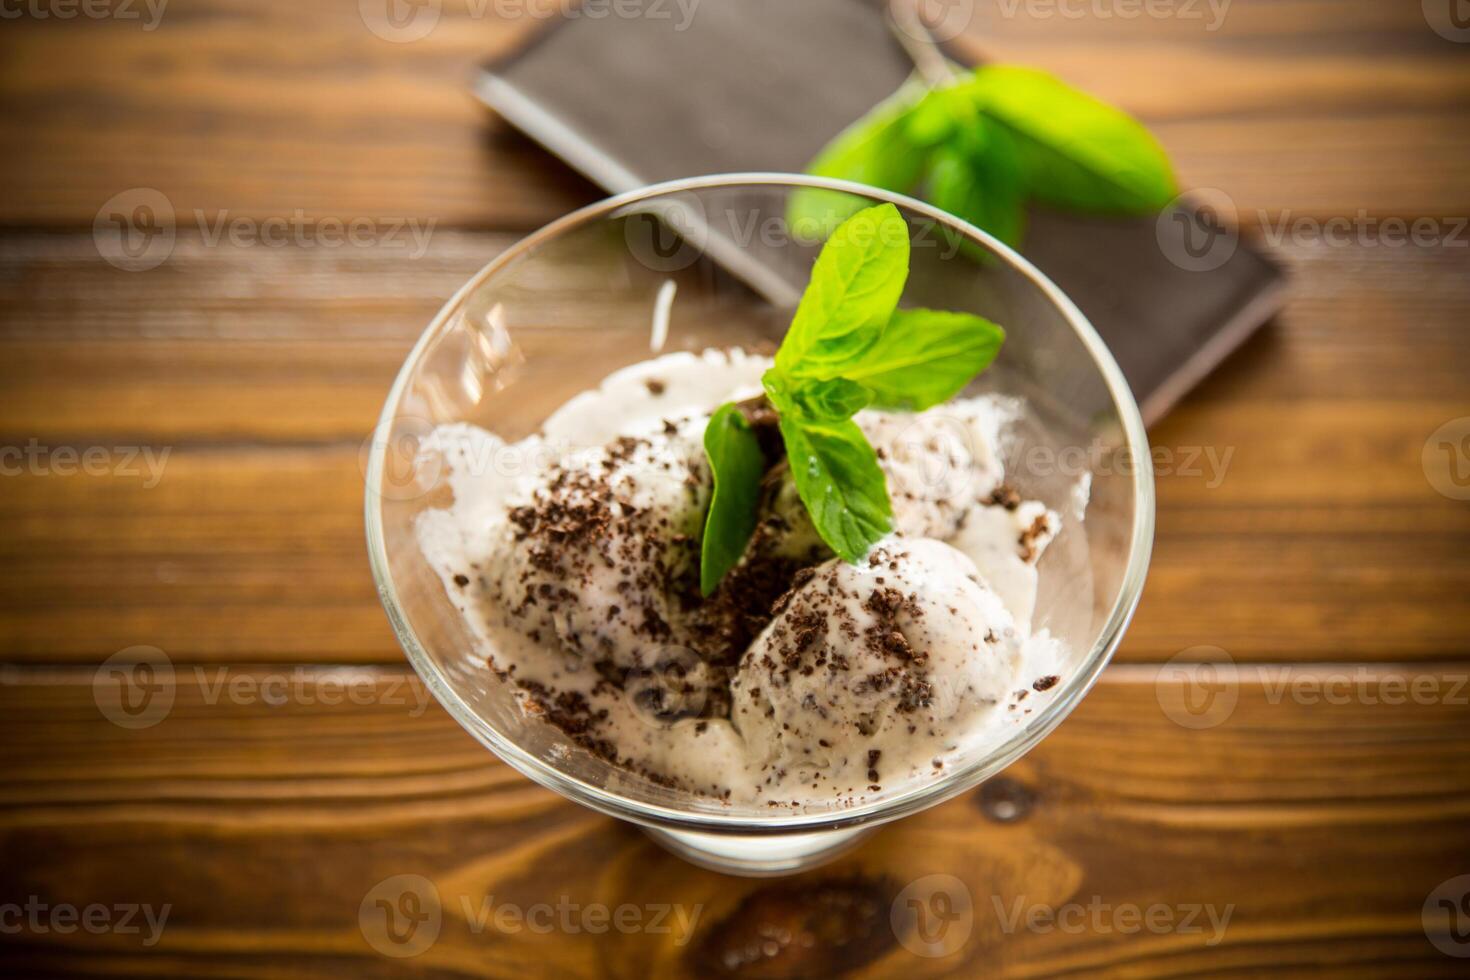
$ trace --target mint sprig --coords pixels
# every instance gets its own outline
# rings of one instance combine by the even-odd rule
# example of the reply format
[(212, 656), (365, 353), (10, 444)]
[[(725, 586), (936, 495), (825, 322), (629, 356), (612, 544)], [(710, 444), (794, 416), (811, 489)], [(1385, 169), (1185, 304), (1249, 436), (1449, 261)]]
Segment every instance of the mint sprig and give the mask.
[[(807, 167), (811, 174), (847, 179), (921, 197), (1015, 246), (1023, 238), (1025, 205), (1031, 200), (1062, 209), (1101, 214), (1141, 214), (1160, 210), (1179, 192), (1165, 152), (1143, 126), (1133, 118), (1039, 70), (1009, 65), (986, 65), (952, 84), (930, 90), (912, 82), (835, 138)], [(811, 189), (794, 195), (787, 220), (799, 232), (826, 233), (862, 205), (858, 197)]]
[(908, 225), (892, 205), (869, 208), (852, 215), (833, 234), (820, 253), (785, 338), (775, 357), (776, 370), (793, 379), (831, 380), (855, 364), (878, 339), (896, 307), (908, 276), (910, 252)]
[[(1005, 337), (1001, 327), (969, 313), (896, 308), (909, 272), (909, 228), (895, 206), (886, 203), (854, 213), (835, 230), (822, 249), (786, 337), (761, 383), (775, 412), (792, 480), (818, 534), (837, 555), (850, 562), (861, 561), (873, 544), (892, 529), (892, 506), (877, 455), (852, 416), (871, 405), (893, 410), (922, 410), (950, 399), (993, 361)], [(741, 558), (754, 531), (764, 464), (755, 434), (735, 403), (726, 403), (712, 415), (703, 443), (716, 481), (701, 545), (701, 590), (708, 596)]]
[(859, 562), (872, 545), (892, 529), (892, 510), (885, 480), (874, 450), (859, 427), (852, 419), (813, 424), (785, 414), (780, 418), (780, 431), (786, 447), (793, 481), (818, 533), (831, 549), (848, 562)]
[(740, 559), (756, 526), (759, 486), (766, 464), (755, 433), (736, 405), (727, 402), (713, 413), (704, 433), (703, 442), (713, 475), (713, 492), (704, 527), (701, 545), (701, 592), (706, 595), (712, 593), (722, 578)]

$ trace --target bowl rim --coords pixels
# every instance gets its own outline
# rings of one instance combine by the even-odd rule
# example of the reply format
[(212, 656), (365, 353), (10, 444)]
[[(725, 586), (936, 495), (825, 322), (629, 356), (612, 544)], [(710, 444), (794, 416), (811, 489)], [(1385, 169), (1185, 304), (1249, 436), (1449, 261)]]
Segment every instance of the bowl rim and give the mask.
[(1044, 711), (988, 755), (939, 778), (857, 806), (815, 813), (770, 812), (769, 816), (697, 812), (636, 800), (567, 774), (522, 749), (476, 711), (446, 681), (403, 614), (390, 569), (382, 520), (381, 496), (370, 490), (382, 483), (388, 441), (373, 437), (364, 486), (366, 534), (370, 564), (379, 599), (413, 668), (437, 700), (460, 725), (507, 764), (535, 782), (599, 812), (641, 825), (686, 831), (762, 835), (818, 832), (891, 821), (948, 800), (989, 779), (1025, 755), (1062, 722), (1096, 683), (1120, 642), (1138, 606), (1151, 555), (1155, 518), (1153, 469), (1145, 427), (1133, 394), (1113, 356), (1086, 317), (1055, 284), (1015, 250), (974, 225), (909, 196), (850, 181), (781, 172), (735, 172), (664, 181), (602, 199), (568, 213), (524, 237), (493, 258), (452, 295), (430, 321), (406, 357), (389, 392), (373, 434), (389, 432), (415, 366), (444, 327), (475, 290), (508, 265), (567, 230), (639, 202), (683, 192), (754, 185), (800, 187), (843, 192), (890, 203), (960, 231), (1003, 258), (1017, 272), (1029, 279), (1062, 314), (1092, 357), (1119, 414), (1132, 463), (1134, 524), (1118, 594), (1089, 653)]

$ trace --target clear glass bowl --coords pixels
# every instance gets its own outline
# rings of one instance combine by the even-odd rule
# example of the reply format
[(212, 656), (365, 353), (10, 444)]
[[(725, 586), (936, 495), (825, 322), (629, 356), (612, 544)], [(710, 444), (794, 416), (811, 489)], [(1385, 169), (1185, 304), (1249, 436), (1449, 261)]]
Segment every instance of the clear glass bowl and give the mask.
[[(736, 874), (779, 874), (812, 865), (849, 845), (868, 828), (924, 809), (976, 786), (1019, 758), (1063, 720), (1093, 684), (1119, 642), (1140, 596), (1153, 537), (1154, 497), (1146, 435), (1137, 407), (1116, 364), (1092, 327), (1069, 300), (1029, 263), (987, 234), (919, 201), (855, 184), (784, 174), (739, 174), (676, 181), (611, 198), (558, 220), (492, 259), (434, 317), (402, 367), (366, 452), (366, 525), (372, 568), (383, 603), (412, 664), (437, 699), (473, 736), (526, 776), (586, 806), (645, 827), (657, 840), (694, 862)], [(773, 348), (783, 335), (818, 248), (814, 229), (786, 223), (796, 195), (807, 205), (822, 194), (896, 204), (911, 227), (911, 272), (901, 305), (971, 311), (1003, 324), (1009, 333), (1002, 354), (972, 389), (1024, 396), (1030, 409), (1007, 437), (1008, 482), (1062, 514), (1065, 527), (1042, 558), (1035, 624), (1064, 640), (1072, 655), (1058, 688), (989, 752), (953, 762), (939, 779), (896, 789), (860, 806), (815, 805), (799, 811), (732, 805), (659, 786), (576, 747), (561, 731), (522, 712), (418, 549), (415, 516), (450, 501), (445, 461), (423, 447), (424, 437), (441, 422), (471, 422), (512, 442), (533, 433), (556, 407), (616, 369), (648, 358), (658, 340), (654, 309), (674, 289), (662, 351), (732, 346)]]

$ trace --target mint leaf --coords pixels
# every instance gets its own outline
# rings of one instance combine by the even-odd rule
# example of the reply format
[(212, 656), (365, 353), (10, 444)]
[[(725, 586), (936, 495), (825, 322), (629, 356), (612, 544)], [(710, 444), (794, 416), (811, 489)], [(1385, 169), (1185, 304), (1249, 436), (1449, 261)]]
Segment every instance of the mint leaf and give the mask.
[(844, 378), (804, 382), (791, 386), (774, 368), (762, 378), (768, 395), (780, 414), (793, 415), (803, 422), (838, 422), (847, 420), (873, 401), (874, 393), (863, 385)]
[[(848, 180), (905, 193), (917, 183), (925, 166), (921, 147), (909, 138), (908, 120), (910, 112), (926, 95), (922, 84), (911, 81), (836, 136), (806, 168), (809, 174)], [(823, 240), (844, 220), (868, 204), (868, 199), (848, 193), (803, 187), (793, 194), (787, 210), (788, 226), (796, 236), (809, 240)]]
[(990, 321), (967, 313), (913, 309), (896, 311), (877, 344), (866, 353), (860, 363), (846, 371), (846, 377), (871, 392), (876, 407), (917, 412), (942, 403), (955, 396), (994, 360), (1006, 336), (1003, 329)]
[(823, 380), (838, 377), (877, 340), (897, 304), (908, 275), (910, 252), (908, 225), (893, 204), (883, 204), (858, 211), (839, 226), (821, 250), (790, 327), (775, 357), (776, 366), (787, 378)]
[(995, 124), (989, 124), (977, 137), (936, 149), (933, 154), (927, 196), (931, 203), (988, 232), (1012, 247), (1018, 246), (1022, 238), (1025, 220), (1024, 203), (1026, 189), (1014, 140), (1006, 130)]
[(948, 85), (930, 90), (911, 109), (904, 121), (906, 137), (911, 144), (927, 149), (941, 145), (955, 138), (962, 127), (972, 124), (978, 116), (972, 99), (961, 85)]
[(765, 461), (754, 431), (734, 403), (725, 403), (713, 413), (704, 433), (703, 443), (713, 476), (714, 487), (702, 537), (700, 577), (702, 594), (710, 595), (724, 576), (741, 558), (756, 527), (759, 496)]
[(843, 559), (855, 563), (864, 557), (872, 545), (891, 530), (892, 511), (884, 477), (875, 453), (860, 428), (852, 421), (806, 425), (785, 415), (780, 420), (780, 429), (786, 448), (794, 484), (820, 536)]
[(1063, 208), (1095, 212), (1135, 213), (1161, 210), (1178, 192), (1165, 152), (1142, 124), (1125, 113), (1063, 83), (1045, 72), (1017, 66), (993, 65), (978, 68), (966, 88), (983, 114), (1006, 128), (1015, 139), (1021, 169), (1034, 199)]

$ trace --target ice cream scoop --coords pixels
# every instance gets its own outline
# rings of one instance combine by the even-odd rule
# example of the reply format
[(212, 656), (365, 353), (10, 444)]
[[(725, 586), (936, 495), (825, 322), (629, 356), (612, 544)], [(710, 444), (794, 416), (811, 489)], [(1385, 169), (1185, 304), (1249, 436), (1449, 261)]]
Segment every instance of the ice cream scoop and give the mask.
[(732, 721), (741, 734), (766, 794), (774, 799), (815, 794), (851, 795), (879, 789), (886, 777), (906, 778), (931, 766), (962, 739), (976, 716), (1000, 704), (1016, 682), (1023, 641), (1008, 610), (965, 555), (938, 540), (886, 538), (858, 565), (833, 559), (802, 575), (798, 585), (780, 602), (776, 616), (748, 652), (732, 685)]

